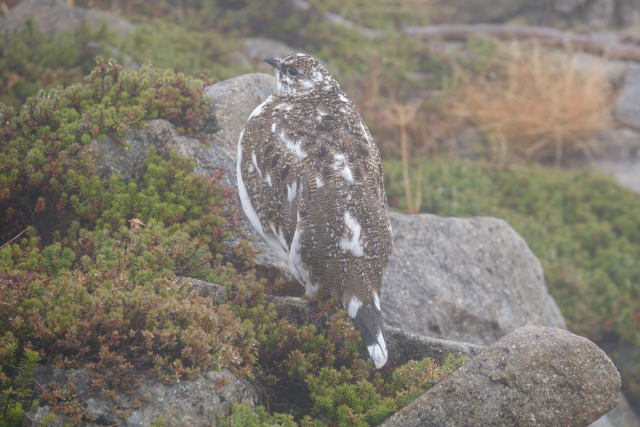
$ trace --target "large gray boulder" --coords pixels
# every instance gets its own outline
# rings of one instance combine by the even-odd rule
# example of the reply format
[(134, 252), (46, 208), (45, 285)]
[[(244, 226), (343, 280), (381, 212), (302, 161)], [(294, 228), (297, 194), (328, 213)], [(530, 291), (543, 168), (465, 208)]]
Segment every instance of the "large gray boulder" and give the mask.
[(166, 425), (183, 425), (207, 427), (218, 423), (230, 414), (233, 403), (248, 402), (255, 404), (259, 403), (258, 392), (248, 381), (239, 378), (227, 371), (222, 371), (211, 371), (199, 376), (193, 381), (181, 381), (169, 387), (157, 382), (150, 386), (145, 387), (145, 394), (150, 397), (146, 404), (133, 412), (126, 420), (125, 425), (129, 427), (138, 427), (149, 426), (155, 421), (161, 419), (165, 421)]
[[(207, 87), (204, 92), (214, 114), (217, 130), (206, 146), (190, 143), (177, 145), (177, 151), (184, 156), (196, 159), (197, 166), (195, 172), (202, 175), (207, 175), (217, 168), (223, 167), (224, 171), (224, 182), (231, 188), (236, 188), (236, 169), (237, 143), (242, 128), (251, 112), (275, 91), (275, 79), (273, 75), (255, 73), (243, 75), (226, 80)], [(256, 266), (262, 275), (270, 278), (281, 277), (288, 283), (288, 288), (297, 290), (302, 289), (288, 272), (285, 265), (257, 235), (244, 215), (240, 215), (247, 236), (255, 240), (255, 246), (259, 252)], [(235, 198), (235, 202), (240, 206), (239, 199)]]
[(255, 74), (247, 74), (225, 80), (205, 88), (204, 93), (213, 110), (218, 130), (214, 137), (214, 142), (218, 142), (223, 150), (231, 155), (235, 162), (238, 138), (241, 130), (251, 112), (275, 91), (275, 76), (256, 72)]
[(624, 76), (624, 84), (614, 109), (614, 115), (616, 119), (623, 124), (640, 130), (640, 65), (633, 65), (628, 68)]
[(156, 119), (145, 122), (142, 126), (131, 129), (126, 137), (120, 140), (108, 137), (103, 140), (94, 139), (82, 149), (82, 154), (96, 159), (96, 169), (100, 177), (104, 179), (113, 174), (118, 174), (128, 179), (140, 179), (145, 171), (145, 160), (152, 148), (165, 157), (172, 150), (195, 161), (194, 172), (201, 176), (208, 176), (223, 168), (224, 173), (222, 179), (224, 184), (232, 188), (236, 187), (235, 174), (235, 153), (231, 153), (231, 145), (226, 138), (222, 138), (223, 131), (216, 132), (211, 140), (204, 143), (201, 140), (180, 134), (174, 125), (163, 119)]
[(390, 261), (384, 276), (381, 300), (386, 324), (420, 335), (487, 345), (492, 343), (510, 331), (527, 324), (534, 324), (564, 328), (565, 324), (559, 309), (545, 287), (542, 267), (523, 239), (503, 220), (492, 218), (443, 218), (432, 215), (406, 215), (394, 213), (392, 217), (393, 237), (393, 249)]
[(8, 35), (17, 33), (23, 29), (27, 20), (32, 20), (43, 33), (52, 34), (72, 30), (83, 23), (93, 26), (104, 24), (121, 36), (134, 31), (134, 25), (124, 19), (109, 12), (92, 9), (69, 7), (65, 1), (61, 0), (22, 0), (7, 16), (0, 20), (0, 33)]
[[(612, 177), (622, 186), (640, 195), (640, 127), (636, 129), (629, 127), (622, 127), (603, 130), (599, 135), (605, 146), (605, 150), (602, 156), (599, 156), (593, 166), (597, 169)], [(634, 100), (630, 97), (623, 103), (637, 103), (636, 107), (638, 116), (635, 118), (640, 126), (640, 99)], [(639, 79), (636, 96), (640, 97), (640, 81)], [(621, 106), (623, 101), (619, 99), (618, 104), (618, 108), (626, 108)], [(626, 113), (633, 117), (632, 113), (628, 112)], [(633, 108), (629, 105), (629, 109)]]
[(605, 353), (589, 340), (559, 329), (534, 326), (527, 326), (516, 330), (491, 346), (382, 424), (387, 427), (483, 425), (500, 426), (533, 425), (583, 426), (596, 420), (616, 405), (619, 399), (620, 377), (612, 362)]
[(385, 336), (389, 351), (389, 364), (397, 366), (403, 364), (411, 360), (418, 360), (428, 357), (438, 363), (443, 363), (448, 356), (464, 357), (470, 359), (479, 354), (484, 348), (481, 346), (465, 342), (460, 342), (429, 337), (419, 335), (410, 333), (398, 328), (385, 327)]
[[(47, 406), (38, 407), (27, 413), (24, 426), (41, 426), (46, 417), (46, 425), (53, 426), (75, 425), (90, 426), (114, 425), (130, 427), (148, 426), (161, 420), (167, 425), (211, 426), (228, 416), (233, 404), (245, 401), (254, 404), (259, 403), (258, 393), (249, 382), (234, 375), (227, 370), (206, 372), (198, 375), (192, 380), (184, 380), (166, 386), (153, 373), (137, 372), (130, 374), (130, 381), (139, 383), (130, 394), (120, 394), (112, 398), (101, 394), (100, 390), (91, 386), (91, 377), (86, 369), (61, 370), (41, 369), (37, 377), (38, 384), (46, 389), (57, 383), (64, 387), (71, 387), (77, 395), (80, 405), (79, 410), (85, 413), (87, 418), (94, 420), (80, 423), (74, 422), (65, 416), (56, 414)], [(124, 419), (120, 416), (125, 413), (130, 414)]]

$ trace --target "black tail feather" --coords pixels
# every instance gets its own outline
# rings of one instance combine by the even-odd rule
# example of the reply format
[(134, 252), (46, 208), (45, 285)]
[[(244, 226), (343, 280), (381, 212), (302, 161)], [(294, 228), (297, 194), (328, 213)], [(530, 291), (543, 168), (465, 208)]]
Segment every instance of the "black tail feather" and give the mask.
[(372, 304), (362, 304), (359, 308), (353, 320), (357, 328), (361, 333), (370, 355), (378, 369), (386, 363), (388, 354), (387, 353), (386, 344), (383, 335), (383, 326), (382, 313)]

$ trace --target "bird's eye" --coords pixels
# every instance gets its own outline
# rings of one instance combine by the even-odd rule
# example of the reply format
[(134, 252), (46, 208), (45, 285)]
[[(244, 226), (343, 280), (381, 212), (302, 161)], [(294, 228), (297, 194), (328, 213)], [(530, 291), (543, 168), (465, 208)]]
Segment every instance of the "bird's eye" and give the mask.
[(294, 76), (298, 75), (299, 72), (297, 68), (291, 67), (289, 68), (288, 69), (288, 74), (292, 76)]

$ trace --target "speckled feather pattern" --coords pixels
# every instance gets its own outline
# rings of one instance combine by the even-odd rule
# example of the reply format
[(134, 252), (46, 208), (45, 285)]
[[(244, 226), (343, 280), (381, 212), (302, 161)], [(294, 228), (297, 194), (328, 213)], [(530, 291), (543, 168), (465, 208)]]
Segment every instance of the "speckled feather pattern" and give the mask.
[[(378, 297), (383, 273), (391, 252), (391, 233), (380, 154), (362, 118), (338, 84), (316, 60), (306, 55), (293, 55), (284, 59), (283, 63), (300, 71), (295, 82), (278, 70), (278, 90), (253, 112), (244, 127), (240, 137), (238, 152), (239, 187), (244, 186), (243, 208), (263, 237), (287, 263), (293, 274), (306, 288), (308, 294), (312, 294), (319, 288), (325, 288), (347, 308), (353, 297), (366, 305), (379, 307)], [(250, 203), (253, 213), (246, 207)]]

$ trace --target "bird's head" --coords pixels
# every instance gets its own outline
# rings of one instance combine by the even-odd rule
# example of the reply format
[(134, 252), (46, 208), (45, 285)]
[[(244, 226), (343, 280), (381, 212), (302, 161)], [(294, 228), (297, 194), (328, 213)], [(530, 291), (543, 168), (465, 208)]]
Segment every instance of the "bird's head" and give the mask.
[(324, 90), (328, 91), (338, 88), (338, 84), (331, 76), (327, 70), (318, 60), (311, 56), (300, 53), (295, 53), (282, 58), (268, 58), (264, 60), (275, 68), (277, 83), (276, 92), (292, 94), (302, 94), (314, 90)]

